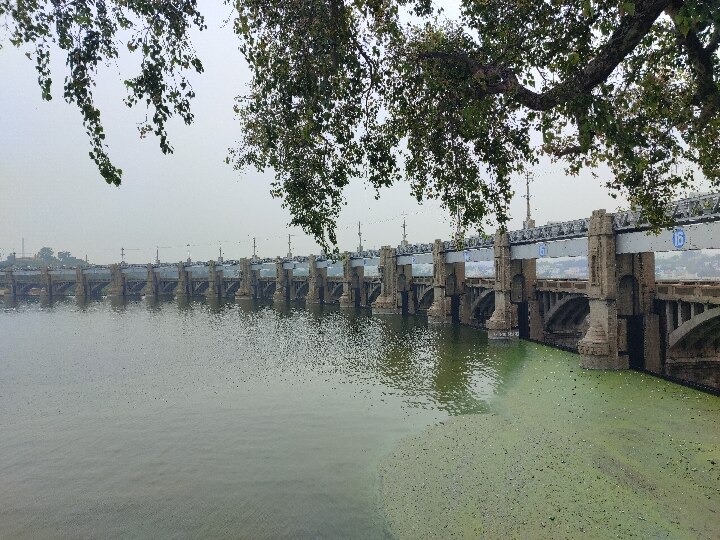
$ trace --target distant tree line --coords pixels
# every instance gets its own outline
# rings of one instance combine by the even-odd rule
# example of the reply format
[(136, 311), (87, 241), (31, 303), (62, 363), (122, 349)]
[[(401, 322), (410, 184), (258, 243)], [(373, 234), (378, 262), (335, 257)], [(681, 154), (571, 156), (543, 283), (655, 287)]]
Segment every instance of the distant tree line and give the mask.
[(17, 257), (17, 253), (10, 253), (5, 261), (0, 261), (0, 268), (7, 268), (13, 266), (26, 266), (39, 268), (50, 266), (79, 266), (87, 264), (84, 260), (73, 256), (70, 251), (59, 251), (56, 255), (52, 248), (48, 247), (42, 247), (33, 257), (23, 258)]

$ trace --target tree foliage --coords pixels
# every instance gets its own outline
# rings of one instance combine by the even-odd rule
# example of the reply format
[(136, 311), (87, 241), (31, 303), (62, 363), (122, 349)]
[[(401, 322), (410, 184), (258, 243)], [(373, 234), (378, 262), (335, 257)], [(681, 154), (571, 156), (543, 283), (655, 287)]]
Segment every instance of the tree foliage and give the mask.
[(42, 247), (36, 255), (36, 258), (46, 263), (50, 263), (56, 261), (53, 249), (49, 247)]
[[(690, 188), (696, 168), (716, 187), (720, 178), (720, 0), (461, 0), (461, 17), (450, 21), (428, 0), (238, 0), (230, 3), (235, 7), (234, 29), (253, 75), (249, 91), (238, 98), (235, 108), (244, 134), (228, 158), (238, 168), (272, 169), (276, 175), (272, 190), (292, 212), (292, 223), (301, 226), (325, 246), (336, 243), (334, 223), (344, 202), (343, 189), (352, 179), (362, 177), (377, 189), (407, 178), (417, 199), (438, 198), (464, 226), (507, 223), (511, 176), (531, 165), (543, 154), (565, 161), (571, 173), (606, 162), (612, 173), (608, 188), (625, 193), (656, 227), (668, 224), (663, 206), (681, 190)], [(143, 102), (155, 111), (146, 128), (158, 134), (163, 151), (170, 151), (164, 122), (174, 113), (191, 122), (189, 102), (193, 96), (185, 72), (203, 70), (188, 40), (191, 27), (204, 28), (204, 21), (194, 1), (102, 0), (11, 2), (0, 0), (0, 15), (9, 20), (12, 43), (34, 45), (43, 96), (49, 98), (48, 43), (55, 42), (67, 53), (69, 73), (65, 81), (65, 98), (79, 106), (92, 141), (94, 158), (105, 180), (119, 184), (121, 172), (108, 161), (100, 115), (92, 102), (92, 85), (98, 62), (116, 57), (124, 44), (141, 55), (141, 74), (128, 82), (128, 106)], [(541, 134), (542, 144), (532, 144), (535, 132)]]

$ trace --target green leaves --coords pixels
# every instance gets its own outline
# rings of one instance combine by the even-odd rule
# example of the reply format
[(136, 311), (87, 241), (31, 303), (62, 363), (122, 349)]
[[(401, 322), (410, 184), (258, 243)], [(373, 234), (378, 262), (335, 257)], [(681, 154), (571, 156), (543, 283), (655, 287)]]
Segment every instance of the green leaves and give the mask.
[(165, 128), (168, 119), (176, 113), (187, 123), (192, 121), (189, 104), (194, 94), (182, 72), (192, 69), (199, 73), (204, 70), (188, 39), (190, 26), (204, 29), (204, 20), (198, 11), (195, 0), (178, 0), (163, 2), (136, 0), (112, 2), (89, 0), (69, 2), (11, 2), (0, 0), (0, 14), (8, 28), (10, 42), (17, 47), (27, 46), (33, 49), (42, 99), (52, 99), (52, 81), (49, 69), (51, 44), (57, 46), (65, 56), (67, 70), (63, 86), (63, 96), (67, 102), (78, 105), (92, 148), (90, 155), (104, 180), (111, 184), (120, 185), (123, 171), (111, 163), (105, 141), (106, 137), (99, 109), (95, 106), (93, 92), (98, 66), (118, 57), (121, 43), (131, 53), (138, 51), (142, 54), (140, 75), (125, 83), (130, 93), (126, 101), (130, 107), (143, 102), (154, 111), (150, 122), (140, 128), (141, 134), (150, 130), (159, 137), (161, 149), (165, 152), (172, 151)]
[[(235, 10), (233, 29), (254, 76), (248, 90), (234, 106), (243, 134), (227, 160), (240, 170), (249, 167), (274, 171), (273, 193), (291, 211), (293, 224), (300, 226), (328, 250), (336, 243), (335, 222), (344, 203), (343, 190), (350, 181), (363, 179), (376, 190), (405, 179), (416, 199), (438, 199), (454, 215), (461, 214), (461, 227), (496, 227), (507, 223), (511, 178), (545, 154), (564, 161), (570, 174), (604, 163), (613, 172), (606, 185), (644, 208), (653, 227), (664, 225), (664, 204), (680, 190), (689, 189), (700, 172), (716, 188), (720, 182), (720, 0), (637, 0), (633, 1), (587, 0), (518, 1), (514, 0), (462, 0), (460, 19), (448, 22), (430, 0), (228, 0)], [(138, 59), (138, 74), (125, 81), (128, 106), (146, 106), (152, 114), (139, 129), (140, 137), (155, 133), (163, 152), (173, 152), (165, 125), (174, 116), (193, 122), (191, 74), (205, 70), (188, 39), (190, 29), (206, 27), (195, 0), (150, 1), (146, 0), (51, 2), (0, 2), (0, 16), (7, 25), (10, 44), (31, 49), (43, 99), (52, 98), (49, 52), (53, 43), (66, 55), (64, 98), (78, 107), (91, 143), (90, 155), (106, 182), (120, 184), (122, 171), (111, 163), (100, 113), (92, 97), (98, 64), (113, 60), (122, 52)], [(535, 133), (543, 135), (541, 145), (531, 144)]]

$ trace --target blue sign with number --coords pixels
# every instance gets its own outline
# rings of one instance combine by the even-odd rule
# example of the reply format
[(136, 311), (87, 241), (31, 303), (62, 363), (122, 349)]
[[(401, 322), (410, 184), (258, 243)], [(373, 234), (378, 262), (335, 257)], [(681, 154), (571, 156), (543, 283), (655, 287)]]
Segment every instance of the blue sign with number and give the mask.
[(545, 257), (547, 254), (547, 246), (544, 244), (540, 244), (538, 249), (539, 257)]
[(686, 235), (685, 231), (681, 228), (677, 228), (673, 231), (672, 240), (673, 244), (676, 249), (681, 249), (685, 245), (686, 241)]

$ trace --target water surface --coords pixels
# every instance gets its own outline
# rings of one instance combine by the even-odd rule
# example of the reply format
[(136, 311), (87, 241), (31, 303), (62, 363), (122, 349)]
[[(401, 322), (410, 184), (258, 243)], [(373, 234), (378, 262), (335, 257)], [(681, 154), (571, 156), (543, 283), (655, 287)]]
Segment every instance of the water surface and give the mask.
[(251, 305), (133, 301), (114, 305), (108, 301), (77, 304), (70, 300), (47, 305), (25, 301), (0, 313), (0, 537), (244, 537), (248, 538), (347, 537), (383, 538), (389, 535), (380, 501), (377, 463), (401, 439), (455, 413), (483, 412), (513, 371), (514, 362), (489, 359), (483, 335), (466, 328), (428, 328), (422, 318), (370, 317), (363, 312), (314, 309), (279, 310)]
[(577, 356), (530, 343), (488, 343), (484, 332), (450, 325), (428, 326), (426, 320), (327, 308), (281, 309), (249, 303), (95, 302), (80, 304), (70, 300), (53, 303), (23, 302), (0, 311), (0, 538), (540, 538), (651, 538), (713, 538), (720, 529), (720, 399), (634, 372), (592, 372), (579, 369)]

